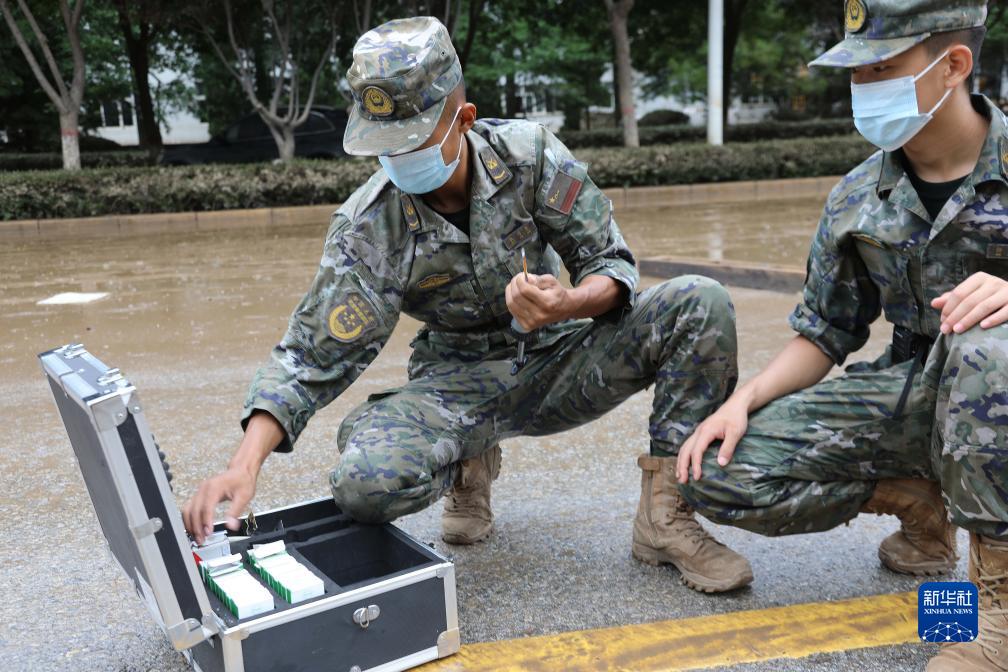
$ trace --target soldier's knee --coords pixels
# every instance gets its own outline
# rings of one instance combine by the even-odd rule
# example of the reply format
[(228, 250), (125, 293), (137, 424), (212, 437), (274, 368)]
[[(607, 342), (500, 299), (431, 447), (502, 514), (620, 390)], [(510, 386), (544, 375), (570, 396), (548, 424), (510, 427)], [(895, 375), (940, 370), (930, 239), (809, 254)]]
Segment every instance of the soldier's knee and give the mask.
[(1008, 370), (1008, 323), (986, 329), (976, 326), (960, 334), (951, 334), (944, 336), (948, 350), (948, 358), (957, 363), (963, 363), (972, 368)]
[(390, 514), (382, 504), (384, 498), (396, 484), (391, 482), (383, 472), (374, 468), (360, 452), (349, 450), (342, 455), (340, 463), (330, 471), (329, 478), (333, 497), (339, 509), (358, 522), (378, 524), (390, 521), (395, 516)]
[(716, 303), (728, 300), (728, 294), (723, 285), (716, 280), (702, 275), (688, 274), (669, 279), (661, 285), (668, 292), (674, 295), (687, 296), (693, 297), (699, 300)]
[(685, 307), (693, 311), (700, 309), (705, 313), (714, 317), (721, 316), (734, 317), (734, 309), (727, 291), (718, 281), (704, 276), (696, 275), (683, 275), (666, 281), (655, 287), (656, 297), (665, 306), (671, 308), (680, 308)]

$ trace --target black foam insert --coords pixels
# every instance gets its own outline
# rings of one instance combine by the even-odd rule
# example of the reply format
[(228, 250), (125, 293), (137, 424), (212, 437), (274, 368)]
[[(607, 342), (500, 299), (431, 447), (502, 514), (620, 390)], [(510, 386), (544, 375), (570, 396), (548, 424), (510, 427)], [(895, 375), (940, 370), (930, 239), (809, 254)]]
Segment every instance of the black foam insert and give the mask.
[[(275, 609), (270, 614), (324, 599), (368, 583), (373, 583), (441, 561), (434, 553), (426, 554), (421, 546), (409, 542), (391, 526), (375, 526), (356, 523), (340, 511), (331, 498), (257, 516), (258, 531), (247, 539), (231, 542), (231, 552), (245, 555), (252, 546), (283, 540), (288, 552), (324, 581), (325, 595), (291, 605), (272, 590), (245, 558), (245, 567), (274, 597)], [(208, 591), (211, 607), (230, 626), (252, 619), (238, 619), (212, 592)], [(224, 525), (218, 525), (214, 530), (225, 531)]]

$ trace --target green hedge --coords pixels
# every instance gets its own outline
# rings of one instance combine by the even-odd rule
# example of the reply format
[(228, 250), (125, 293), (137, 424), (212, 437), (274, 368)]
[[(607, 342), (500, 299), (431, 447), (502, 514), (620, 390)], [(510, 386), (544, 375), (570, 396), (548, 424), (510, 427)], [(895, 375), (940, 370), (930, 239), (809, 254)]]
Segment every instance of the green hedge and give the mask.
[[(133, 166), (149, 166), (155, 163), (145, 150), (115, 150), (96, 152), (83, 152), (81, 156), (82, 166), (92, 168)], [(30, 153), (0, 152), (0, 171), (51, 170), (62, 168), (63, 163), (61, 154), (57, 152), (45, 153)]]
[(839, 136), (839, 137), (728, 144), (718, 147), (701, 144), (685, 144), (644, 147), (634, 150), (619, 148), (586, 149), (577, 152), (578, 158), (590, 162), (590, 175), (601, 186), (628, 186), (664, 185), (838, 175), (845, 173), (869, 156), (875, 149), (859, 136)]
[[(78, 172), (34, 171), (0, 174), (0, 219), (64, 218), (104, 215), (292, 206), (341, 202), (378, 167), (374, 159), (347, 159), (331, 161), (298, 160), (288, 165), (269, 164), (87, 169)], [(602, 187), (680, 184), (843, 174), (870, 154), (873, 148), (857, 136), (844, 137), (733, 144), (717, 147), (700, 144), (678, 144), (631, 149), (619, 148), (578, 150), (577, 157), (589, 164), (592, 178)]]
[[(728, 126), (725, 130), (725, 142), (751, 142), (768, 140), (834, 136), (854, 133), (854, 126), (851, 119), (826, 119), (797, 122), (769, 121)], [(664, 126), (640, 126), (638, 130), (641, 145), (666, 144), (684, 142), (702, 142), (706, 140), (706, 128), (686, 125), (668, 125)], [(622, 131), (618, 128), (606, 128), (587, 131), (562, 131), (559, 135), (569, 148), (596, 147), (617, 147), (622, 145)]]
[(0, 173), (0, 219), (84, 217), (111, 214), (200, 211), (288, 206), (340, 202), (373, 173), (378, 163), (367, 160), (352, 159), (339, 161), (300, 160), (288, 165), (261, 164), (89, 169), (73, 172), (61, 171), (29, 171), (18, 173)]

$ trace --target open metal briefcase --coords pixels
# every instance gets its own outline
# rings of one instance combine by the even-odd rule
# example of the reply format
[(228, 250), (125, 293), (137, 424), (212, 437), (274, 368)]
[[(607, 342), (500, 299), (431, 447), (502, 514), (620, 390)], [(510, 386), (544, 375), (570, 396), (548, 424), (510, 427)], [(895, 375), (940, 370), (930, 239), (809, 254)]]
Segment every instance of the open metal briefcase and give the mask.
[[(240, 620), (203, 583), (157, 448), (136, 389), (116, 369), (112, 370), (78, 344), (71, 344), (39, 355), (109, 548), (173, 646), (184, 654), (193, 669), (204, 672), (233, 672), (334, 670), (351, 672), (403, 670), (457, 652), (460, 646), (453, 563), (392, 525), (373, 526), (357, 524), (341, 512), (330, 497), (256, 514), (256, 530), (231, 541), (231, 553), (242, 553), (257, 544), (283, 540), (289, 552), (324, 581), (325, 595), (292, 605), (273, 592), (275, 609)], [(215, 532), (226, 529), (218, 522)]]

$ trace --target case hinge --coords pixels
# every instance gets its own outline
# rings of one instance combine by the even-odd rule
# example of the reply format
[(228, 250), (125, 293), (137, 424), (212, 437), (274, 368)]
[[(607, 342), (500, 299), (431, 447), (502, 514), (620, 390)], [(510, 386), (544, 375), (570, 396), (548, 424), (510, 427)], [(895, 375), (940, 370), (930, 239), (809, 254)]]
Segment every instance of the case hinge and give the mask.
[(146, 537), (154, 534), (162, 529), (163, 524), (160, 518), (154, 517), (131, 528), (134, 537), (139, 541)]
[(117, 381), (123, 380), (123, 376), (119, 368), (113, 368), (108, 370), (98, 377), (96, 381), (99, 386), (105, 387), (110, 385)]
[(64, 358), (69, 359), (77, 357), (87, 352), (83, 344), (79, 343), (71, 343), (57, 349), (57, 350)]
[(124, 422), (128, 416), (127, 410), (118, 399), (111, 399), (93, 407), (94, 419), (98, 429), (103, 431), (114, 430)]
[(197, 620), (193, 618), (188, 618), (166, 629), (169, 639), (177, 650), (181, 650), (190, 648), (204, 641), (214, 634), (207, 629)]

